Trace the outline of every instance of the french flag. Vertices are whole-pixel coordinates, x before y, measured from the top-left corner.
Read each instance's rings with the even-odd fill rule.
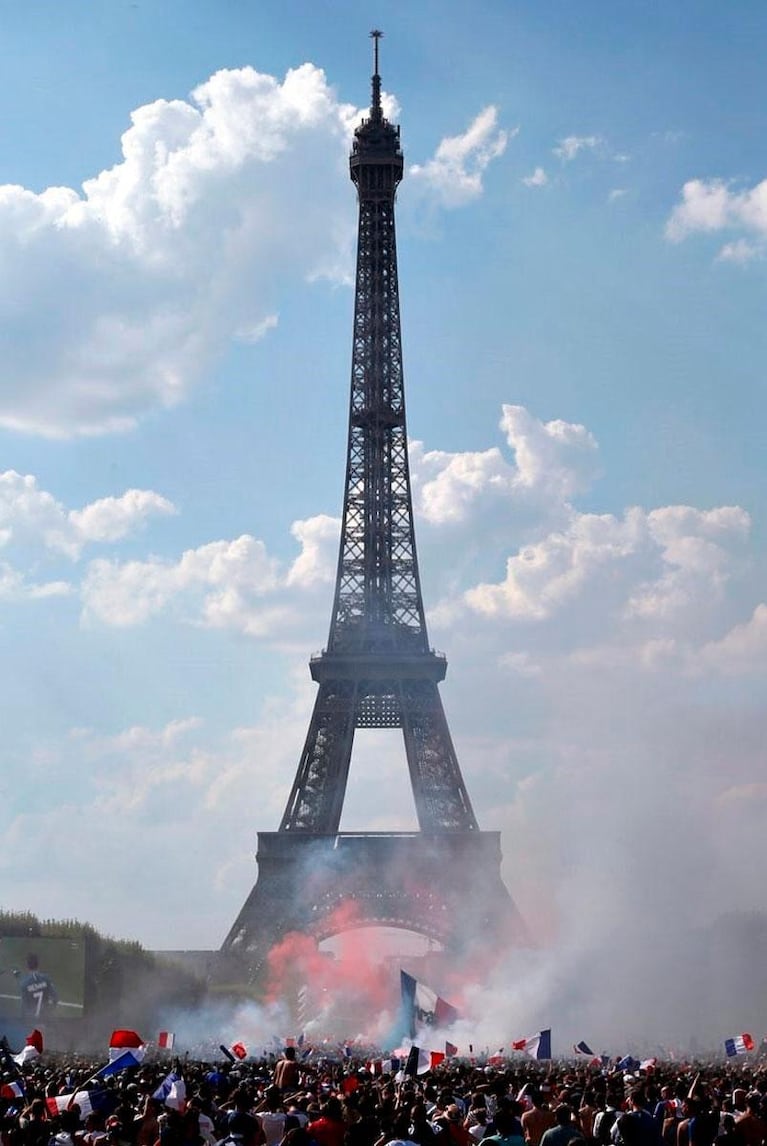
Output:
[[[175,1043],[175,1035],[173,1032],[165,1031],[160,1031],[158,1035],[157,1042],[158,1049],[172,1050]]]
[[[22,1098],[26,1095],[22,1083],[18,1081],[3,1084],[0,1088],[0,1097],[10,1100],[17,1098]]]
[[[76,1105],[78,1106],[82,1121],[96,1111],[104,1112],[114,1107],[114,1096],[110,1095],[104,1090],[83,1090],[79,1092],[49,1097],[45,1100],[48,1113],[54,1117]]]
[[[367,1062],[367,1070],[375,1076],[379,1076],[383,1074],[396,1074],[400,1069],[401,1064],[398,1056],[386,1059]]]
[[[550,1060],[552,1056],[551,1053],[551,1029],[546,1029],[541,1031],[534,1035],[524,1039],[514,1041],[512,1044],[512,1050],[526,1053],[531,1057],[538,1060]]]
[[[743,1033],[730,1039],[726,1039],[724,1043],[726,1055],[732,1057],[744,1054],[754,1049],[755,1045],[753,1037],[747,1033]]]
[[[593,1059],[594,1053],[585,1041],[581,1041],[578,1043],[573,1045],[573,1048],[575,1055],[586,1055]]]
[[[414,1045],[410,1049],[404,1065],[402,1069],[405,1076],[413,1077],[430,1072],[431,1066],[431,1053]]]
[[[113,1058],[92,1077],[97,1078],[106,1078],[117,1074],[127,1069],[134,1069],[140,1066],[143,1059],[143,1047],[140,1057],[137,1050],[117,1051],[116,1057]]]
[[[144,1041],[138,1033],[132,1030],[124,1029],[117,1029],[112,1032],[109,1044],[109,1056],[110,1062],[114,1062],[128,1053],[133,1056],[135,1063],[130,1063],[126,1061],[125,1065],[139,1065],[144,1057],[146,1049]]]
[[[23,1066],[39,1057],[43,1052],[43,1035],[38,1029],[34,1029],[26,1038],[24,1048],[16,1055],[11,1056],[18,1066]]]
[[[403,1010],[410,1038],[415,1037],[417,1024],[424,1024],[437,1028],[447,1027],[458,1019],[458,1012],[456,1008],[439,996],[430,988],[401,969],[401,994]]]
[[[170,1072],[152,1095],[155,1100],[161,1102],[167,1107],[183,1113],[186,1106],[186,1087],[183,1078],[175,1072]]]

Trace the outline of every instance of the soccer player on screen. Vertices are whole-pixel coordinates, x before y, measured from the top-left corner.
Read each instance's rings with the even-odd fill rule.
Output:
[[[22,1016],[29,1018],[41,1018],[54,1012],[59,1000],[58,994],[50,976],[39,970],[39,961],[36,954],[30,953],[27,957],[27,973],[20,977],[19,983]]]

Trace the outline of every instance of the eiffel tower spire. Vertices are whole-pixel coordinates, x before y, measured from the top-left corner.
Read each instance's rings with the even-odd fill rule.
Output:
[[[486,934],[519,917],[500,878],[499,833],[480,831],[465,787],[437,687],[446,674],[447,660],[429,647],[417,559],[407,442],[394,205],[404,168],[399,129],[383,116],[379,67],[380,32],[375,29],[371,108],[355,131],[350,158],[350,174],[358,199],[358,236],[348,436],[342,522],[335,590],[326,649],[309,663],[312,677],[319,687],[298,768],[278,833],[259,832],[259,879],[224,944],[224,951],[247,954],[253,974],[273,941],[289,930],[311,929],[319,938],[330,927],[333,906],[352,898],[367,921],[407,926],[450,944],[458,901],[472,895],[475,880],[493,899],[494,924],[485,919]],[[401,729],[419,826],[419,833],[338,833],[357,728]],[[406,872],[419,869],[421,884]]]

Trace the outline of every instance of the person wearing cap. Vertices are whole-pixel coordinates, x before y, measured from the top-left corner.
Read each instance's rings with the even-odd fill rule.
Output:
[[[439,1116],[435,1119],[433,1124],[436,1130],[435,1143],[439,1146],[473,1146],[474,1141],[471,1135],[464,1125],[463,1113],[456,1103],[450,1103]]]

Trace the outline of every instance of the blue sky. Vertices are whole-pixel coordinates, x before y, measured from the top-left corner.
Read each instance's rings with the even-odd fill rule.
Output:
[[[76,915],[154,945],[217,946],[252,883],[255,830],[276,828],[313,703],[305,660],[326,638],[344,461],[356,207],[346,165],[350,124],[369,98],[369,28],[383,26],[383,84],[402,129],[407,168],[397,205],[406,379],[420,555],[432,639],[450,658],[444,702],[482,825],[503,830],[509,884],[541,935],[574,942],[566,901],[593,876],[591,861],[573,865],[574,841],[590,831],[594,856],[610,856],[616,898],[641,858],[618,823],[627,785],[643,816],[655,807],[657,786],[702,827],[708,894],[685,896],[698,840],[676,825],[653,842],[658,870],[680,872],[667,894],[694,900],[690,923],[713,919],[725,905],[763,908],[763,887],[727,853],[726,832],[756,841],[764,810],[765,549],[764,306],[767,199],[764,164],[764,4],[531,3],[88,3],[1,5],[0,334],[5,353],[0,379],[0,666],[4,707],[6,903],[51,915]],[[410,825],[402,750],[384,737],[367,738],[354,768],[346,827]],[[159,875],[167,887],[194,878],[199,911],[147,903],[143,889]],[[110,856],[136,852],[143,855],[133,876],[109,872]],[[559,846],[532,860],[541,831],[553,831]]]

